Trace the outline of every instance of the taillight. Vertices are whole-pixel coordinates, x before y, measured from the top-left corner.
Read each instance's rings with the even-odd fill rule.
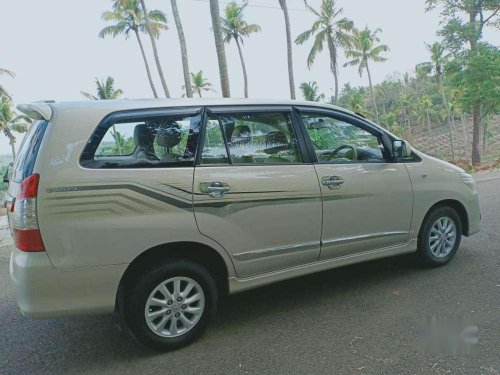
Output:
[[[36,205],[36,200],[38,191],[39,175],[33,174],[22,181],[16,196],[12,203],[10,210],[12,213],[11,219],[12,229],[15,245],[20,250],[30,252],[36,252],[45,251],[38,224]]]

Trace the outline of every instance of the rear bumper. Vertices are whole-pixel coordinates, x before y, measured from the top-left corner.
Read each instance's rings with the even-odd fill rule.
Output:
[[[127,266],[123,265],[70,269],[59,269],[54,267],[50,261],[46,252],[28,253],[16,249],[11,253],[10,264],[10,273],[16,293],[17,304],[24,315],[35,318],[47,318],[92,313],[106,313],[114,311],[117,290],[121,278]]]

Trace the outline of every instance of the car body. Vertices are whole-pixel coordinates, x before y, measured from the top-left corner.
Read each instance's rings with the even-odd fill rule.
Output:
[[[458,214],[460,235],[472,235],[479,230],[480,214],[477,194],[470,176],[457,167],[412,149],[397,155],[398,138],[370,121],[345,109],[312,102],[225,99],[209,100],[180,99],[176,100],[130,100],[53,103],[42,102],[23,105],[18,108],[36,120],[24,141],[14,166],[7,196],[10,223],[18,245],[11,255],[10,269],[20,309],[27,317],[44,318],[77,314],[114,312],[126,290],[126,280],[167,256],[176,260],[185,258],[200,263],[212,274],[220,294],[234,293],[301,275],[378,258],[415,252],[426,217],[437,207],[446,206]],[[20,191],[26,191],[26,206],[33,205],[31,212],[15,215],[21,204]],[[22,183],[31,176],[36,176],[35,201],[30,201],[30,182]],[[34,231],[38,239],[27,236],[15,226]]]

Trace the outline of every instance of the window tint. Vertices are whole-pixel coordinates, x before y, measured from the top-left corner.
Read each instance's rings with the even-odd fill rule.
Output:
[[[218,120],[210,119],[207,122],[205,134],[205,140],[202,155],[202,164],[228,164],[229,162],[227,151],[223,136],[220,125]]]
[[[139,119],[132,121],[120,121],[107,125],[106,129],[98,129],[89,142],[82,156],[82,165],[92,168],[137,168],[158,167],[189,166],[194,164],[195,155],[201,120],[201,115],[190,116],[176,115]]]
[[[358,162],[384,161],[384,149],[378,137],[365,130],[355,125],[328,116],[309,114],[302,114],[301,116],[316,153],[318,161],[322,163],[351,162],[360,163]]]
[[[47,126],[47,121],[40,120],[33,123],[22,143],[15,161],[11,179],[16,182],[20,182],[32,174],[37,155]]]
[[[282,113],[243,113],[241,114],[231,114],[211,115],[207,124],[215,130],[217,122],[222,131],[223,138],[226,142],[230,155],[230,162],[233,164],[284,164],[297,163],[301,161],[297,139],[292,127],[290,115]],[[220,147],[221,153],[226,151]],[[208,130],[206,135],[210,136]],[[211,140],[204,140],[208,142]]]

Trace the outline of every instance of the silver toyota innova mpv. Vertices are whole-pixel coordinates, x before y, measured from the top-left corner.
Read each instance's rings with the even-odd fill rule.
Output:
[[[220,297],[306,274],[378,258],[416,252],[424,265],[439,266],[448,263],[457,251],[462,235],[469,236],[479,231],[480,213],[474,179],[458,167],[425,155],[372,122],[345,109],[311,102],[244,100],[181,100],[130,100],[63,103],[40,102],[18,106],[20,110],[35,120],[24,140],[10,174],[6,205],[15,246],[9,263],[20,310],[28,317],[45,318],[77,314],[118,312],[126,328],[142,343],[160,349],[174,349],[192,342],[203,333]]]

